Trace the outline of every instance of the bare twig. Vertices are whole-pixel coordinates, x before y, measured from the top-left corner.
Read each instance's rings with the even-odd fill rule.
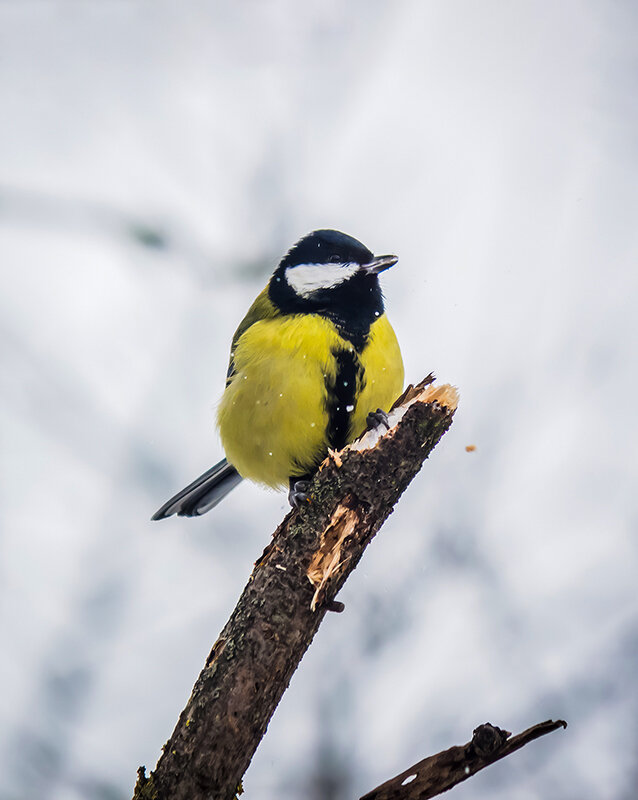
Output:
[[[535,739],[560,728],[567,728],[567,723],[562,720],[548,720],[535,725],[512,738],[510,733],[488,723],[481,725],[474,730],[472,740],[465,745],[455,746],[424,759],[395,777],[385,782],[361,798],[361,800],[426,800],[442,793],[468,778],[485,767],[509,755]]]
[[[433,387],[430,375],[419,386],[409,388],[389,415],[390,431],[375,429],[338,453],[331,453],[310,485],[310,504],[287,515],[259,560],[232,615],[213,648],[174,731],[150,777],[140,770],[134,797],[158,800],[231,800],[280,699],[327,611],[343,609],[334,598],[399,498],[452,421],[457,402],[457,391],[451,386]]]

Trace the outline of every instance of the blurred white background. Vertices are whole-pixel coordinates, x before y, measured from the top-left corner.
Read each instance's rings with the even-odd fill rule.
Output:
[[[284,497],[245,483],[207,517],[149,523],[151,512],[222,455],[212,422],[234,328],[289,244],[315,227],[336,227],[359,238],[375,252],[397,252],[401,261],[384,279],[387,307],[403,347],[408,381],[433,372],[460,388],[461,403],[454,423],[340,595],[347,612],[327,618],[286,694],[244,781],[248,798],[353,799],[428,754],[468,740],[475,725],[488,720],[516,732],[549,716],[566,718],[570,725],[454,789],[454,797],[523,800],[530,798],[634,798],[638,789],[638,560],[635,423],[638,256],[637,14],[632,2],[516,2],[332,0],[254,2],[6,0],[0,4],[1,467],[0,504],[0,797],[4,800],[117,800],[130,797],[138,764],[153,768],[203,662],[287,504]]]

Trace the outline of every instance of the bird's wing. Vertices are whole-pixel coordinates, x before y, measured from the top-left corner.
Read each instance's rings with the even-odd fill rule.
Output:
[[[234,353],[238,342],[242,335],[255,323],[265,319],[271,319],[281,315],[281,313],[271,301],[268,294],[268,286],[258,295],[235,332],[232,341],[226,383],[226,387],[230,383],[235,372]]]

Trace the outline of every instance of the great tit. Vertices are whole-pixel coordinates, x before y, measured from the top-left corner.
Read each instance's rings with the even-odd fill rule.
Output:
[[[396,336],[385,314],[378,274],[394,265],[398,259],[393,255],[376,256],[357,239],[335,230],[317,230],[300,239],[282,258],[264,290],[259,294],[233,336],[225,389],[217,410],[217,423],[226,457],[165,503],[152,517],[153,521],[173,515],[198,516],[215,507],[244,477],[277,489],[287,485],[292,506],[304,499],[308,481],[331,448],[337,450],[358,437],[372,420],[380,421],[403,389],[404,367]]]

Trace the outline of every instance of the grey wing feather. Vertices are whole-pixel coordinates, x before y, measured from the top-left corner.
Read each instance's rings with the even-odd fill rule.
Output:
[[[182,516],[197,516],[205,513],[214,507],[236,486],[241,482],[242,478],[233,466],[224,459],[207,471],[165,503],[151,518],[153,521],[169,517],[174,514]]]

